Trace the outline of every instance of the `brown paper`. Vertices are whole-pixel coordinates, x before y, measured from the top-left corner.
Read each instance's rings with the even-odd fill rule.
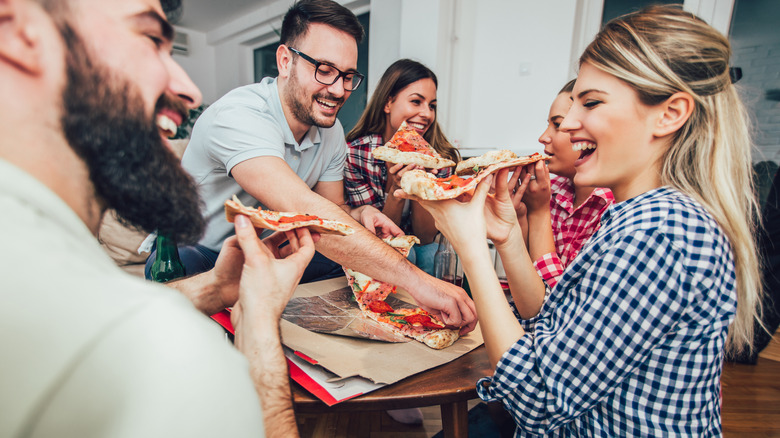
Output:
[[[483,341],[479,327],[444,350],[434,350],[417,341],[401,343],[390,343],[311,332],[283,319],[281,326],[283,343],[288,347],[305,355],[341,378],[361,376],[377,383],[391,384],[412,375],[449,362],[465,354],[481,345]],[[293,297],[308,297],[322,295],[347,286],[346,277],[299,285]],[[415,303],[408,293],[399,289],[397,298],[410,303]]]

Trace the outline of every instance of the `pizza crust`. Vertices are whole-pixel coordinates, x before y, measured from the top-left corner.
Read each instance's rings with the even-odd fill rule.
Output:
[[[283,217],[291,217],[305,215],[300,213],[280,212],[258,209],[246,206],[241,203],[235,195],[232,200],[225,201],[225,212],[227,221],[232,223],[237,214],[247,215],[255,228],[269,229],[276,231],[289,231],[298,228],[306,228],[321,234],[326,234],[349,235],[354,233],[354,229],[350,226],[338,221],[317,218],[309,220],[301,220],[293,222],[279,223],[278,220]]]
[[[429,347],[435,349],[442,349],[450,346],[456,342],[459,338],[459,331],[450,329],[441,329],[431,332],[423,337],[422,342]]]
[[[386,146],[382,146],[375,148],[372,152],[374,158],[396,164],[405,164],[403,165],[413,164],[421,166],[425,168],[434,169],[439,169],[454,166],[456,162],[439,156],[432,156],[416,152],[406,152]]]
[[[416,196],[424,200],[440,200],[453,199],[467,192],[472,193],[478,183],[489,175],[501,169],[523,166],[543,160],[550,160],[549,156],[540,153],[536,153],[529,156],[517,158],[493,164],[483,169],[476,176],[464,178],[469,180],[467,184],[449,189],[445,189],[438,184],[440,180],[430,173],[417,169],[405,173],[401,179],[400,185],[402,190],[406,193],[410,195]]]
[[[494,151],[490,151],[480,156],[470,158],[459,163],[457,165],[455,173],[458,175],[467,175],[480,173],[478,169],[475,173],[474,168],[482,169],[493,164],[518,158],[517,154],[509,150],[496,150]]]

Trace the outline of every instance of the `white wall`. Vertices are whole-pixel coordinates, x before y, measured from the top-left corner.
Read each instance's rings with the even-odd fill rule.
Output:
[[[451,138],[460,143],[462,150],[477,149],[471,155],[483,153],[485,149],[511,149],[524,154],[542,150],[537,138],[545,128],[549,106],[561,86],[575,75],[569,67],[573,39],[575,0],[550,0],[543,2],[528,0],[494,0],[475,2],[459,0],[456,4],[454,55],[452,72],[451,115],[446,131]]]
[[[447,135],[471,155],[482,153],[484,149],[510,148],[526,154],[539,149],[536,139],[543,129],[548,108],[556,92],[573,74],[569,69],[576,3],[584,0],[550,0],[543,2],[531,0],[362,0],[343,0],[343,4],[358,14],[371,10],[368,85],[370,94],[387,66],[399,58],[412,58],[429,66],[439,77],[439,120]],[[175,56],[203,92],[204,102],[211,103],[232,89],[252,82],[252,50],[273,41],[291,0],[281,0],[205,34],[179,28],[190,35],[190,56]]]
[[[207,44],[205,33],[199,32],[193,30],[180,27],[176,27],[176,32],[182,32],[188,35],[189,41],[189,53],[186,55],[174,54],[173,57],[183,68],[189,75],[193,81],[200,89],[203,95],[203,101],[208,104],[212,103],[217,99],[216,86],[215,53],[215,48]]]

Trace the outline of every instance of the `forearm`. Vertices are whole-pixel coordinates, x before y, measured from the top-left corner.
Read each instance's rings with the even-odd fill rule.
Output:
[[[271,321],[267,318],[261,318],[265,319],[248,335],[255,338],[251,348],[244,352],[250,362],[250,374],[261,402],[263,413],[264,425],[267,437],[298,437],[298,431],[293,408],[288,369],[280,339],[280,333],[277,319]]]
[[[535,268],[523,241],[522,230],[518,225],[512,230],[508,239],[500,244],[495,244],[502,261],[511,293],[517,309],[521,316],[526,319],[537,315],[544,301],[545,287]]]
[[[532,260],[536,260],[546,254],[557,252],[556,251],[551,221],[551,217],[549,209],[545,208],[537,211],[529,211],[527,216],[528,222],[528,251]]]
[[[469,242],[464,245],[459,242],[453,242],[456,251],[460,256],[469,283],[480,320],[480,325],[491,366],[494,368],[501,357],[525,332],[515,317],[505,298],[501,287],[492,265],[486,242],[482,244]]]
[[[405,201],[404,199],[397,198],[389,194],[386,198],[384,208],[383,206],[382,213],[384,214],[393,221],[396,225],[401,226],[401,222],[402,218]]]
[[[226,303],[221,300],[224,295],[219,289],[218,283],[212,270],[194,276],[175,280],[165,283],[165,285],[177,290],[189,299],[197,309],[206,315],[210,316],[223,310],[227,307],[231,306],[235,303]]]
[[[435,225],[435,221],[431,215],[421,206],[416,202],[412,202],[411,207],[411,217],[412,231],[420,240],[422,245],[432,243],[438,232],[438,230]]]

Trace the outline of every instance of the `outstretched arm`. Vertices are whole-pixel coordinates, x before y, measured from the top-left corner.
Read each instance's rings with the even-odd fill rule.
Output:
[[[232,173],[237,182],[251,195],[270,208],[282,211],[310,212],[325,218],[338,220],[353,225],[357,232],[349,236],[324,235],[317,244],[317,250],[330,259],[379,280],[390,282],[408,291],[420,306],[439,316],[448,325],[463,327],[462,334],[472,330],[476,323],[476,313],[473,302],[461,288],[429,276],[412,264],[404,257],[357,223],[339,204],[343,204],[343,186],[339,195],[332,195],[335,199],[328,199],[313,191],[297,176],[283,160],[275,157],[260,157],[245,161],[234,166]]]

